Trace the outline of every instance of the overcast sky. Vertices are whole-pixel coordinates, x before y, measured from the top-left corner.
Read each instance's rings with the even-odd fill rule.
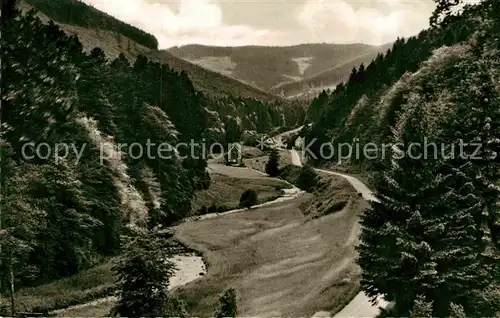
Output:
[[[120,0],[83,0],[87,3],[119,19],[136,26],[154,35],[158,39],[160,48],[196,43],[200,44],[224,46],[253,45],[290,45],[302,43],[363,43],[377,45],[395,40],[398,36],[403,37],[414,35],[428,26],[429,17],[435,6],[431,0],[284,0],[278,1],[254,0]]]

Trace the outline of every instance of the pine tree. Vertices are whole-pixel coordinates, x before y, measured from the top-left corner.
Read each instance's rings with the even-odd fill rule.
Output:
[[[467,318],[467,316],[465,313],[463,306],[455,304],[456,303],[451,303],[449,313],[450,311],[450,318]]]
[[[137,229],[134,237],[130,239],[125,248],[124,253],[118,260],[114,269],[118,272],[119,298],[117,303],[110,313],[113,316],[129,317],[150,316],[163,316],[167,308],[169,279],[174,274],[175,266],[167,257],[170,257],[169,252],[161,243],[160,238],[153,232]]]
[[[414,303],[414,305],[411,311],[410,316],[412,318],[432,318],[433,316],[432,302],[427,302],[425,297],[421,295],[419,295],[416,299]]]
[[[482,260],[483,247],[480,239],[480,220],[484,205],[476,192],[472,175],[473,167],[471,163],[458,165],[451,160],[445,161],[435,158],[415,159],[418,153],[413,153],[411,157],[407,154],[401,158],[392,157],[383,169],[383,175],[377,179],[376,184],[379,202],[373,202],[371,209],[362,216],[362,228],[359,263],[363,270],[361,283],[366,293],[373,298],[379,293],[385,295],[387,300],[394,300],[399,314],[406,315],[413,305],[416,295],[424,295],[426,299],[433,302],[434,315],[443,316],[448,314],[450,303],[455,302],[463,304],[468,312],[472,312],[474,296],[486,288],[492,277]],[[424,145],[422,132],[429,130],[424,126],[423,113],[417,108],[406,122],[406,129],[394,134],[394,143],[401,143],[407,150],[409,142],[419,142]]]
[[[462,0],[434,0],[435,3],[436,1],[437,6],[430,19],[430,22],[431,26],[436,26],[438,25],[445,26],[445,22],[446,20],[450,15],[453,8],[463,2]]]
[[[279,154],[277,150],[273,149],[270,154],[269,157],[268,161],[265,168],[266,172],[269,176],[274,177],[278,175],[279,171]]]

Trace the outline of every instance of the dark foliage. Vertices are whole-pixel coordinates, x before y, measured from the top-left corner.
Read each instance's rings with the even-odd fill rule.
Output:
[[[258,204],[258,195],[256,191],[251,189],[250,189],[248,190],[247,190],[241,195],[239,205],[240,208],[249,208],[254,205]]]
[[[272,177],[276,177],[279,173],[279,154],[277,150],[273,149],[270,153],[268,162],[266,164],[265,170],[268,175]]]
[[[163,315],[167,309],[169,279],[174,274],[175,266],[167,258],[170,256],[167,249],[162,244],[162,240],[157,237],[153,232],[143,231],[139,231],[130,240],[125,247],[125,252],[118,260],[115,269],[119,276],[119,300],[110,313],[111,316],[122,317],[135,317],[154,316],[158,317]]]
[[[301,189],[309,192],[313,191],[316,186],[318,183],[318,177],[316,173],[312,167],[308,165],[305,165],[305,166],[301,168],[300,173],[297,179],[297,186]]]
[[[237,305],[237,296],[235,288],[228,288],[219,298],[219,305],[220,307],[213,317],[218,318],[236,318],[238,314]]]

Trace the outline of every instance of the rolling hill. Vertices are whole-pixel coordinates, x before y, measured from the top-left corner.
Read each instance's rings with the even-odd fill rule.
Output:
[[[380,52],[387,51],[387,46],[372,46],[364,44],[321,44],[302,44],[293,46],[281,47],[252,46],[224,47],[197,45],[189,45],[178,47],[171,47],[167,52],[201,66],[238,79],[267,91],[278,93],[282,92],[282,85],[285,85],[283,91],[285,96],[289,96],[309,84],[309,80],[317,75],[326,76],[328,83],[346,79],[354,65],[358,67],[361,62],[369,62]],[[333,80],[329,80],[331,75],[326,72],[333,72]],[[296,86],[295,83],[301,83]]]
[[[377,47],[373,50],[360,56],[358,56],[339,65],[323,71],[313,76],[296,81],[291,81],[279,84],[271,88],[270,92],[277,95],[292,98],[300,98],[309,99],[315,96],[325,89],[334,89],[337,84],[347,80],[349,75],[354,67],[358,68],[361,64],[368,65],[379,53],[383,53],[392,47],[392,43]]]
[[[101,28],[100,25],[77,23],[63,19],[58,15],[56,10],[50,11],[45,7],[40,7],[38,3],[44,3],[44,1],[27,0],[29,1],[19,1],[18,6],[22,11],[26,12],[32,9],[38,10],[37,15],[42,21],[47,22],[52,19],[67,35],[77,35],[83,46],[85,51],[89,51],[96,47],[101,47],[109,59],[114,59],[118,57],[121,52],[129,61],[133,61],[137,56],[141,54],[153,61],[165,63],[177,71],[185,71],[193,83],[196,89],[209,95],[218,97],[231,95],[246,98],[253,98],[265,101],[274,100],[279,100],[280,98],[265,91],[242,82],[236,79],[228,77],[216,72],[196,65],[173,55],[166,51],[160,51],[141,44],[120,32],[110,28]],[[111,21],[120,21],[99,11],[97,12],[106,17],[109,25]],[[90,7],[85,6],[86,10],[96,10]],[[71,5],[74,5],[71,0]]]

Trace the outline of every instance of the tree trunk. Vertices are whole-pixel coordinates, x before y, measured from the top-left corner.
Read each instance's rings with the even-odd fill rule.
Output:
[[[10,260],[10,264],[9,268],[10,276],[10,290],[11,310],[11,314],[13,318],[15,315],[15,303],[14,294],[15,290],[14,281],[13,260],[13,256],[11,251]]]

